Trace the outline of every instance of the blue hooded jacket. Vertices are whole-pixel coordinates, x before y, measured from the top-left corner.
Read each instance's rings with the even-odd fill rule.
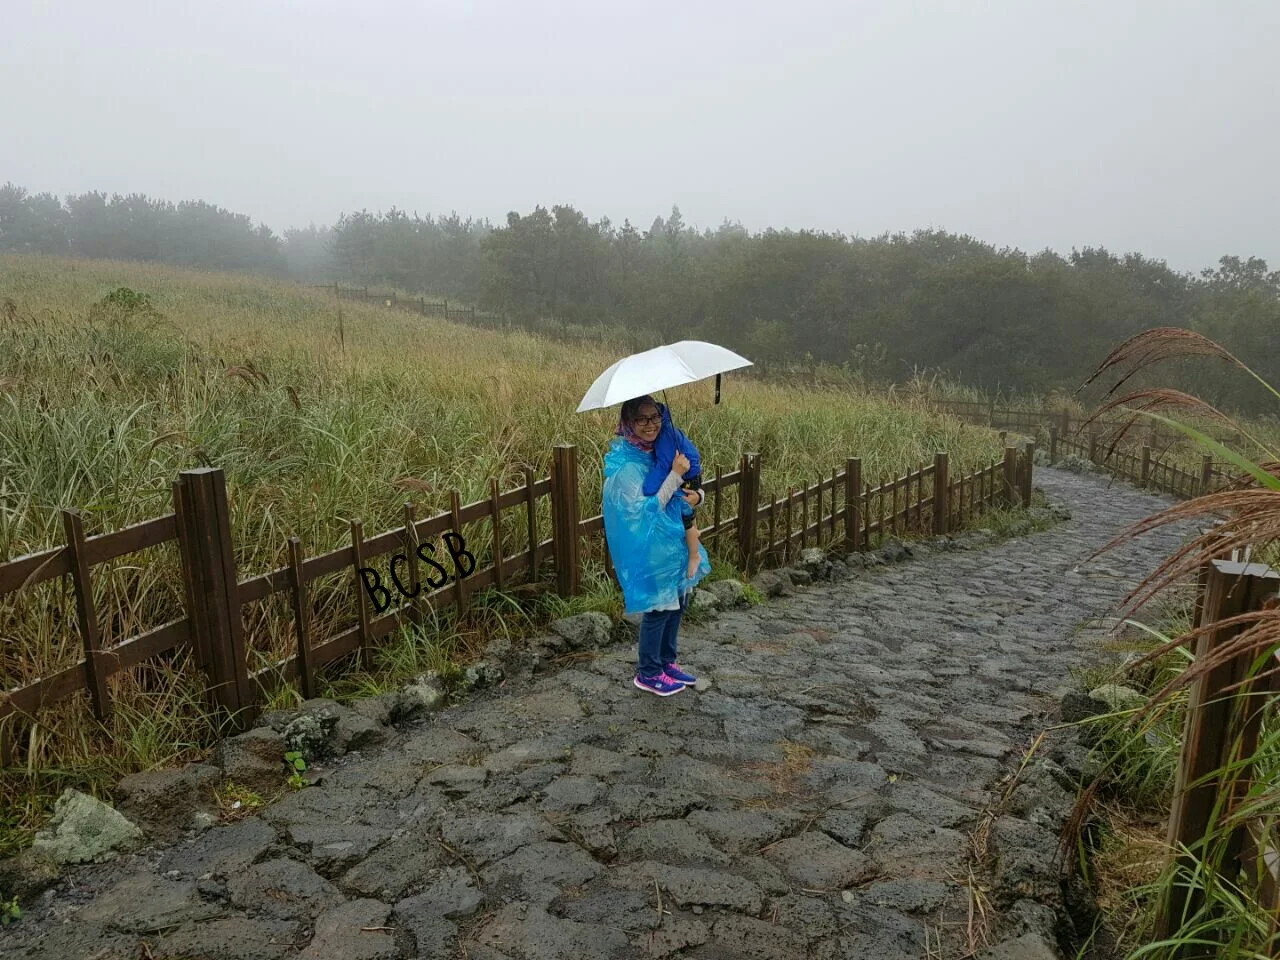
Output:
[[[699,545],[700,565],[693,579],[687,578],[688,549],[676,494],[663,509],[655,496],[644,494],[643,483],[653,464],[653,456],[633,446],[621,437],[614,437],[605,455],[602,511],[607,542],[614,568],[623,591],[626,613],[641,613],[657,609],[675,609],[685,595],[712,571],[706,549]]]
[[[657,404],[662,417],[662,424],[659,434],[654,443],[654,466],[646,476],[643,489],[646,496],[655,495],[670,472],[676,452],[684,453],[691,463],[685,478],[700,477],[702,472],[699,452],[696,447],[681,430],[675,427],[668,407],[664,404]]]

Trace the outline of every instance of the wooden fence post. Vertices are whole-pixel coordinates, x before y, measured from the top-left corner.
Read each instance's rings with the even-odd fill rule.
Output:
[[[309,593],[304,571],[304,557],[299,537],[295,536],[289,539],[290,563],[289,571],[297,650],[297,671],[299,687],[305,700],[316,696],[314,668],[311,652],[310,607]]]
[[[404,528],[404,548],[409,574],[409,592],[408,605],[410,622],[419,627],[424,623],[423,607],[420,600],[421,590],[421,580],[418,556],[416,552],[419,544],[416,525],[416,505],[410,501],[405,501],[402,508],[402,513]]]
[[[551,500],[553,524],[554,550],[558,592],[561,597],[576,596],[580,590],[579,543],[579,523],[580,517],[578,489],[577,448],[573,445],[559,445],[554,449],[552,469],[552,496]]]
[[[1206,454],[1202,456],[1202,461],[1200,485],[1200,494],[1203,495],[1209,492],[1212,484],[1213,476],[1213,459],[1212,455]]]
[[[949,474],[949,458],[947,452],[936,452],[934,459],[933,526],[935,535],[944,535],[948,533],[950,510],[949,495],[950,491]]]
[[[1090,432],[1089,437],[1088,458],[1091,463],[1097,463],[1097,450],[1099,437],[1096,429]]]
[[[490,480],[490,508],[492,553],[495,569],[495,586],[500,593],[505,590],[505,549],[503,544],[501,507],[500,503],[501,487],[500,481],[495,477]],[[604,555],[608,557],[607,544]]]
[[[578,592],[579,577],[577,573],[578,561],[578,545],[577,476],[575,459],[572,475],[573,481],[573,500],[572,511],[569,515],[572,519],[570,543],[572,547],[575,573],[573,588],[574,594]],[[465,575],[459,570],[452,574],[454,585],[454,600],[457,613],[460,619],[468,609],[470,593],[465,583]],[[462,524],[460,517],[462,502],[460,493],[456,488],[450,491],[451,512],[453,532],[459,536],[463,537]]]
[[[1017,448],[1012,446],[1006,446],[1003,465],[1003,487],[1001,501],[1006,506],[1015,506],[1018,494],[1017,473]]]
[[[201,468],[180,472],[175,493],[179,535],[187,597],[187,608],[196,649],[210,680],[209,692],[214,707],[227,711],[234,727],[242,728],[251,723],[256,711],[249,678],[224,473],[220,468]]]
[[[373,670],[373,641],[370,628],[371,619],[368,594],[364,587],[363,575],[358,571],[365,566],[363,552],[364,537],[362,520],[355,518],[350,521],[350,532],[352,541],[353,563],[353,584],[357,597],[360,657],[362,667],[367,673]]]
[[[1151,447],[1148,445],[1144,445],[1141,450],[1141,461],[1140,484],[1144,488],[1148,485],[1150,477],[1151,455]]]
[[[82,519],[78,512],[63,510],[63,517],[67,543],[71,554],[71,571],[76,597],[77,612],[85,661],[85,684],[89,692],[95,717],[101,721],[111,714],[110,694],[106,682],[106,672],[101,649],[99,626],[94,605],[91,574]]]
[[[846,529],[845,537],[847,549],[854,551],[859,550],[861,529],[860,517],[861,513],[860,507],[862,483],[861,476],[862,458],[847,458],[845,475]]]
[[[1231,811],[1231,797],[1250,773],[1239,765],[1257,746],[1246,742],[1249,723],[1242,708],[1251,701],[1252,682],[1245,682],[1250,665],[1258,658],[1255,652],[1245,651],[1217,668],[1199,676],[1188,690],[1181,761],[1176,777],[1173,807],[1170,815],[1167,838],[1174,857],[1190,866],[1192,857],[1199,859],[1206,853],[1201,842],[1215,831],[1215,809],[1220,819]],[[1204,576],[1205,589],[1199,618],[1206,626],[1260,608],[1280,585],[1280,574],[1264,565],[1212,559]],[[1181,883],[1171,884],[1160,907],[1156,939],[1174,936],[1182,921],[1199,907],[1200,893]],[[1203,634],[1195,639],[1195,660],[1201,661],[1240,634],[1246,627],[1239,624]],[[1226,858],[1239,858],[1244,839],[1241,831],[1227,841]],[[1235,876],[1235,866],[1227,863],[1220,865],[1225,876]],[[1193,956],[1189,946],[1178,956]],[[1181,853],[1185,846],[1192,856]]]
[[[739,488],[738,523],[739,557],[739,565],[744,574],[750,574],[756,543],[756,524],[760,485],[760,458],[758,453],[744,453],[742,457]]]
[[[1049,427],[1049,461],[1050,465],[1057,462],[1058,456],[1059,428],[1055,424]]]
[[[1064,407],[1060,414],[1059,433],[1062,437],[1070,434],[1070,426],[1071,422],[1070,411]]]
[[[1022,465],[1021,484],[1020,494],[1023,508],[1029,508],[1031,504],[1035,450],[1037,445],[1034,440],[1028,440],[1025,446],[1024,455],[1024,461]]]

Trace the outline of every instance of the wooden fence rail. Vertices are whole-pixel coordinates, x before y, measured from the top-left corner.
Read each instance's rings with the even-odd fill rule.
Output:
[[[0,763],[17,763],[21,729],[41,710],[83,691],[99,720],[110,716],[112,677],[153,658],[188,652],[203,675],[210,707],[237,727],[252,720],[263,701],[283,684],[295,684],[305,697],[315,695],[317,671],[348,656],[367,664],[380,641],[401,626],[420,623],[427,608],[451,605],[461,614],[478,591],[538,579],[546,562],[553,563],[557,592],[568,597],[580,592],[585,570],[613,576],[600,514],[582,520],[576,446],[555,448],[550,477],[539,479],[526,467],[523,485],[504,491],[492,480],[489,498],[464,505],[454,490],[450,509],[419,520],[413,503],[403,504],[403,525],[380,533],[366,533],[359,519],[351,522],[351,544],[306,559],[298,537],[289,538],[285,566],[241,580],[237,574],[225,478],[218,467],[183,471],[173,486],[173,513],[116,532],[86,537],[79,513],[64,513],[66,545],[0,563],[0,599],[65,576],[74,590],[81,655],[73,664],[53,668],[0,693]],[[715,466],[699,516],[707,549],[747,573],[768,564],[793,561],[805,548],[837,545],[844,550],[869,550],[893,536],[949,532],[992,508],[1029,502],[1034,447],[1029,446],[966,476],[952,478],[946,452],[898,477],[867,485],[858,457],[809,485],[762,499],[761,456],[747,453],[732,473]],[[166,544],[178,545],[185,615],[104,648],[93,598],[94,567]],[[293,649],[281,657],[256,650],[245,627],[247,608],[276,596],[286,601]],[[336,577],[348,584],[346,608],[354,607],[354,619],[327,636],[316,635],[321,613],[315,582]],[[544,539],[540,517],[550,512],[550,537]]]

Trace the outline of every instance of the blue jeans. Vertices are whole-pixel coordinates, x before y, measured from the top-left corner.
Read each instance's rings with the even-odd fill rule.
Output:
[[[649,611],[643,615],[639,632],[639,655],[638,672],[640,676],[651,677],[663,673],[667,665],[677,661],[678,634],[686,602],[682,597],[680,608],[675,610]]]

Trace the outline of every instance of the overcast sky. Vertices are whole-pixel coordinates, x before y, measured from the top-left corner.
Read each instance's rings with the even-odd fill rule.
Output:
[[[768,226],[836,230],[863,236],[933,226],[1028,250],[1096,245],[1163,258],[1176,269],[1200,269],[1226,253],[1261,256],[1280,268],[1280,0],[843,0],[723,0],[414,2],[410,0],[0,0],[0,176],[39,192],[136,191],[170,199],[203,198],[283,229],[362,208],[504,217],[507,211],[563,203],[645,228],[674,204],[698,228],[736,219],[754,231]]]

